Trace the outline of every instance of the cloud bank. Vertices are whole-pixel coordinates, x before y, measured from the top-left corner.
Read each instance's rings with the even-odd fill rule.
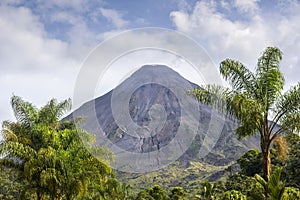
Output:
[[[164,1],[164,9],[160,9],[159,4],[149,0],[145,0],[146,9],[140,4],[135,7],[121,6],[108,1],[89,1],[83,0],[67,1],[51,0],[41,1],[3,0],[0,4],[0,77],[1,92],[0,99],[0,122],[7,119],[14,120],[9,103],[10,98],[14,93],[38,105],[42,105],[51,98],[63,99],[72,97],[75,81],[84,60],[90,51],[98,44],[106,39],[123,31],[134,27],[141,28],[146,24],[148,26],[171,27],[188,35],[204,47],[216,65],[225,58],[233,58],[241,61],[253,70],[260,54],[266,46],[278,46],[283,52],[282,70],[286,78],[287,88],[299,81],[300,51],[300,2],[295,0],[279,0],[272,2],[265,0],[233,0],[227,1],[223,0],[217,1],[212,0],[190,1],[170,1],[168,5]],[[104,82],[105,87],[110,89],[110,82]],[[135,41],[133,37],[123,43]],[[156,19],[159,16],[165,16],[170,18]]]

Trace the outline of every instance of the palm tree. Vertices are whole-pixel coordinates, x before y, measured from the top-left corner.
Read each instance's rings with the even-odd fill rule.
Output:
[[[0,144],[0,156],[4,156],[0,160],[0,164],[19,169],[28,184],[24,189],[35,190],[37,200],[43,200],[47,194],[52,199],[74,199],[83,197],[87,192],[89,183],[95,181],[95,177],[110,177],[112,173],[110,162],[112,159],[112,152],[103,147],[91,145],[95,142],[95,137],[83,130],[77,129],[74,122],[66,121],[58,121],[64,112],[70,108],[70,100],[66,100],[59,103],[53,99],[49,101],[46,105],[39,109],[34,106],[30,103],[24,101],[19,97],[13,96],[11,102],[17,122],[12,122],[4,121],[2,127],[2,132],[4,136],[4,142]]]
[[[210,85],[204,86],[204,89],[198,88],[191,91],[190,93],[203,103],[209,105],[228,116],[238,121],[238,127],[235,131],[240,138],[258,134],[260,135],[260,145],[262,154],[263,178],[267,182],[271,172],[270,149],[271,144],[283,133],[299,132],[300,128],[300,83],[299,83],[283,94],[284,78],[280,70],[280,62],[282,59],[282,53],[277,47],[267,47],[260,57],[259,57],[255,73],[251,72],[247,67],[240,62],[231,59],[227,59],[221,62],[220,67],[220,73],[227,82],[231,85],[230,89],[215,85]]]
[[[35,188],[37,199],[44,199],[45,187],[43,187],[41,176],[45,179],[45,175],[50,172],[49,168],[46,172],[42,166],[46,164],[42,162],[41,158],[46,158],[44,153],[51,153],[46,151],[49,144],[53,142],[47,133],[53,133],[56,129],[59,123],[59,119],[63,114],[67,110],[70,108],[70,100],[66,100],[59,103],[53,99],[48,102],[45,106],[40,109],[37,108],[32,104],[23,100],[17,96],[13,96],[11,99],[11,103],[14,113],[14,115],[17,120],[16,122],[4,121],[2,124],[2,134],[4,137],[4,141],[0,145],[0,155],[3,156],[1,164],[10,167],[18,168],[29,182],[31,188]]]

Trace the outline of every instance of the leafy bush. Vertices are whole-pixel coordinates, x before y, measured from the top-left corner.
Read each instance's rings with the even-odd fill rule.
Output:
[[[234,190],[231,190],[226,192],[221,196],[221,200],[247,200],[247,197],[245,195],[238,191]]]

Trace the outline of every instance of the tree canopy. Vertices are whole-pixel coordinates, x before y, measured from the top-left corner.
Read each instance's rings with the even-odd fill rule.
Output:
[[[96,139],[85,131],[77,128],[73,122],[67,121],[59,121],[64,112],[70,108],[70,100],[59,102],[53,99],[48,102],[44,107],[37,108],[30,103],[23,100],[17,96],[13,96],[11,100],[12,106],[17,122],[4,121],[2,125],[2,133],[5,139],[0,145],[1,164],[5,170],[15,169],[20,173],[19,178],[25,181],[18,198],[25,199],[29,198],[33,192],[36,199],[69,199],[84,198],[85,196],[92,187],[101,187],[100,195],[105,196],[112,195],[108,191],[107,185],[114,179],[114,175],[110,165],[114,155],[108,150],[102,147],[93,145]]]

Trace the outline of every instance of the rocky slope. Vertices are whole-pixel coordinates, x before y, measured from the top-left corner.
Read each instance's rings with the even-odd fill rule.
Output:
[[[216,119],[223,118],[208,107],[197,102],[198,115],[196,120],[185,120],[184,109],[191,109],[183,106],[183,102],[188,101],[192,102],[191,97],[186,94],[187,90],[199,86],[186,80],[176,72],[166,66],[158,65],[148,65],[142,67],[113,90],[106,94],[84,104],[66,119],[70,119],[75,116],[85,116],[85,122],[80,126],[84,129],[97,136],[98,144],[104,144],[103,136],[106,138],[114,145],[129,152],[140,153],[159,151],[170,144],[175,138],[179,131],[184,131],[179,140],[184,140],[184,133],[188,137],[191,132],[195,132],[190,143],[189,147],[182,152],[182,156],[178,159],[181,163],[200,162],[216,166],[225,166],[230,164],[250,148],[257,148],[258,143],[255,137],[240,141],[233,133],[233,123],[228,120],[223,120],[223,124],[221,128],[217,127],[220,133],[214,136],[214,126],[218,125]],[[119,124],[126,124],[125,128]],[[195,121],[199,124],[195,127]],[[207,140],[207,135],[211,135]]]

